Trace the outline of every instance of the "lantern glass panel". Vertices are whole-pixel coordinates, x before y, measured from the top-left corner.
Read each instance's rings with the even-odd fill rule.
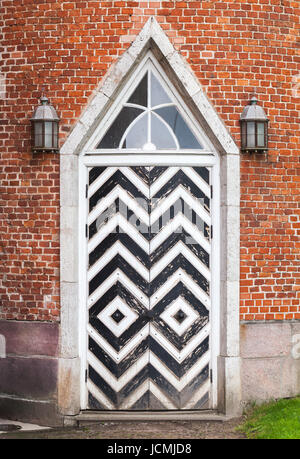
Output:
[[[41,122],[35,122],[34,124],[35,142],[35,147],[42,147],[43,145],[43,123]]]
[[[260,147],[264,147],[265,145],[265,123],[263,122],[258,122],[257,125],[257,146]]]
[[[58,125],[55,121],[55,123],[53,123],[53,146],[54,148],[58,148]]]
[[[246,139],[246,124],[247,123],[243,122],[241,124],[242,140],[241,138],[242,144],[242,148],[246,148],[247,144]]]
[[[52,142],[52,122],[45,122],[45,147],[47,148],[51,148],[53,147]]]
[[[247,122],[247,148],[255,147],[255,122],[253,121],[249,122]]]

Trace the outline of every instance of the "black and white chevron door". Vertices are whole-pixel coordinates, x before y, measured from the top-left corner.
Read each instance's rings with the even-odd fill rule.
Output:
[[[115,410],[205,409],[210,407],[210,351],[209,338],[211,222],[210,209],[210,169],[203,167],[94,167],[89,170],[88,252],[89,256],[88,283],[88,306],[89,310],[87,372],[88,409]]]

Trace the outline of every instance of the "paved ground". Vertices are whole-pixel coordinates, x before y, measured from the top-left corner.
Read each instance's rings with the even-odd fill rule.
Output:
[[[181,422],[177,421],[151,422],[102,422],[90,424],[77,428],[67,428],[53,429],[38,431],[21,431],[1,434],[0,439],[16,438],[39,439],[241,439],[246,437],[235,429],[241,424],[243,418],[237,418],[229,421],[185,421]]]
[[[14,425],[18,425],[19,429],[23,431],[33,431],[37,430],[50,429],[47,427],[43,427],[39,425],[21,422],[14,421],[1,418],[0,419],[0,439],[3,432],[2,427],[4,426],[11,427]]]

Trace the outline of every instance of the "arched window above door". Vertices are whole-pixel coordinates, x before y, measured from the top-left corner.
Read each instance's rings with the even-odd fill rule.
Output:
[[[154,151],[159,150],[202,150],[204,147],[183,115],[176,98],[172,96],[170,89],[166,87],[162,79],[152,68],[148,68],[133,91],[129,94],[117,116],[107,129],[97,146],[96,149],[110,149]]]

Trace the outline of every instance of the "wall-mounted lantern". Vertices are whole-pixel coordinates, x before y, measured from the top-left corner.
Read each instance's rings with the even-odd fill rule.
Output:
[[[32,129],[32,152],[59,152],[58,141],[58,128],[60,120],[55,109],[49,102],[48,97],[42,96],[40,100],[41,104],[37,106],[31,119]]]
[[[249,105],[246,106],[243,111],[240,119],[241,129],[241,151],[248,153],[262,152],[266,152],[268,148],[268,119],[263,108],[257,104],[258,100],[254,95],[251,100]]]

